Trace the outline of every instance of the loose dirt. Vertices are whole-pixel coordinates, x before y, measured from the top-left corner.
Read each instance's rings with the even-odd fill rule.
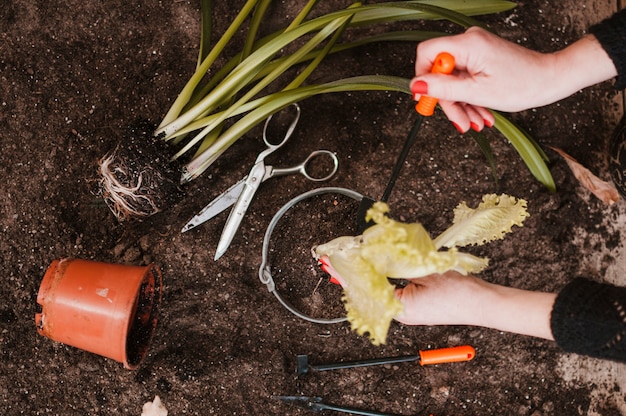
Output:
[[[393,322],[386,346],[375,347],[344,324],[313,324],[289,313],[258,279],[264,232],[275,213],[293,197],[318,186],[298,176],[280,177],[262,186],[229,250],[217,263],[212,260],[226,213],[183,235],[179,230],[199,209],[245,174],[263,144],[256,129],[230,149],[208,172],[185,188],[185,197],[167,210],[141,222],[118,223],[102,199],[92,193],[99,158],[118,145],[130,126],[148,122],[156,126],[194,69],[199,37],[199,1],[32,2],[17,0],[0,7],[0,144],[0,170],[4,185],[0,186],[0,262],[4,271],[0,293],[0,414],[139,415],[143,404],[159,395],[171,415],[303,415],[307,412],[279,403],[272,395],[307,395],[323,397],[329,403],[402,415],[624,415],[624,366],[564,353],[552,342],[475,327],[410,327]],[[459,134],[440,112],[427,120],[389,202],[396,218],[420,222],[435,235],[451,223],[453,208],[463,200],[474,207],[485,193],[502,192],[527,200],[531,217],[503,241],[474,250],[492,261],[481,277],[489,281],[532,290],[557,291],[577,275],[626,284],[623,276],[625,205],[605,206],[578,185],[565,164],[548,146],[560,147],[607,180],[605,148],[622,110],[621,98],[606,82],[556,104],[510,115],[547,150],[558,191],[550,194],[530,174],[514,150],[496,130],[487,132],[497,163],[498,184],[473,138]],[[165,284],[159,322],[147,357],[136,371],[125,370],[120,363],[38,336],[34,323],[37,290],[50,261],[68,256],[122,264],[159,264]],[[299,162],[311,151],[322,147],[336,152],[341,162],[337,176],[325,185],[349,188],[374,198],[381,195],[394,160],[414,120],[411,99],[398,93],[360,93],[327,95],[301,102],[302,118],[290,142],[270,160],[279,167]],[[354,201],[329,194],[298,205],[284,217],[272,238],[269,261],[280,294],[302,312],[321,317],[342,316],[339,288],[329,283],[310,256],[310,246],[353,231]],[[556,1],[519,1],[515,10],[482,19],[503,37],[542,51],[558,50],[583,35],[585,28],[616,10],[615,2]],[[331,57],[314,75],[315,82],[346,75],[381,73],[409,77],[412,71],[415,44],[374,45]],[[403,364],[295,376],[297,354],[306,354],[317,363],[412,354],[421,349],[437,348],[471,343],[478,353],[472,362],[423,367]],[[244,1],[218,1],[216,7],[215,34],[222,34]],[[302,6],[305,1],[275,2],[265,30],[275,28]],[[439,27],[454,33],[460,28],[441,23]]]

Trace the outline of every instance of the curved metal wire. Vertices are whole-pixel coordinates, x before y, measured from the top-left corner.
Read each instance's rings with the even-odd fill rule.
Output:
[[[338,194],[346,196],[358,201],[363,200],[363,195],[355,191],[344,188],[336,187],[326,187],[315,189],[304,193],[294,198],[284,205],[274,216],[269,224],[264,237],[262,249],[262,261],[259,270],[259,279],[287,310],[300,318],[314,323],[323,324],[332,324],[346,321],[346,317],[334,318],[317,318],[309,316],[299,311],[285,300],[278,292],[275,285],[268,262],[269,252],[269,247],[272,234],[279,221],[286,212],[298,203],[311,197],[323,194]]]

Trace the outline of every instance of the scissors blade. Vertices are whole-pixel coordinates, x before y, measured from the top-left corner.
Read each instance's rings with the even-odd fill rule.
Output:
[[[238,199],[230,213],[223,230],[219,241],[214,260],[217,260],[225,253],[233,239],[254,196],[260,185],[264,180],[266,176],[266,167],[262,161],[254,165],[244,183],[244,186]]]
[[[236,202],[241,193],[244,188],[245,182],[245,178],[244,178],[217,197],[206,206],[183,227],[181,231],[183,233],[196,227],[211,219],[231,206]]]

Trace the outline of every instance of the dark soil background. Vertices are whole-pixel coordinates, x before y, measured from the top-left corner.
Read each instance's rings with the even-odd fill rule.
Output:
[[[277,402],[272,395],[313,395],[331,403],[401,415],[619,415],[624,409],[623,390],[624,368],[563,353],[554,343],[482,328],[464,327],[410,327],[393,323],[386,346],[375,347],[344,324],[322,325],[301,320],[283,308],[258,279],[263,235],[273,215],[290,199],[317,186],[299,176],[281,177],[262,186],[229,250],[217,263],[212,260],[227,213],[183,235],[179,230],[199,209],[245,174],[262,146],[258,128],[230,149],[208,172],[185,188],[186,197],[166,211],[141,222],[119,224],[101,199],[92,193],[99,158],[115,147],[136,123],[158,123],[195,67],[199,37],[199,1],[35,1],[15,0],[0,7],[0,211],[2,284],[0,290],[0,415],[140,415],[143,403],[159,395],[171,415],[303,415],[307,412]],[[623,240],[612,224],[622,224],[623,202],[608,208],[579,186],[564,163],[548,146],[560,147],[606,179],[606,142],[621,113],[621,99],[608,82],[550,106],[510,115],[548,150],[558,191],[551,194],[534,180],[512,147],[495,130],[487,132],[497,158],[498,186],[477,144],[468,136],[460,136],[440,112],[426,122],[390,200],[393,214],[404,221],[420,221],[435,235],[451,223],[453,208],[462,200],[474,207],[485,193],[502,192],[528,200],[531,218],[504,241],[475,250],[491,259],[491,266],[481,275],[486,280],[532,290],[555,291],[579,274],[600,279],[613,268]],[[137,370],[125,370],[120,363],[38,336],[34,322],[38,286],[51,260],[66,257],[139,265],[155,262],[163,270],[164,286],[160,317],[148,355]],[[340,162],[339,174],[326,185],[345,187],[376,198],[381,195],[390,170],[414,119],[410,97],[393,93],[356,93],[323,96],[301,102],[302,119],[290,143],[271,157],[277,167],[299,162],[311,151],[322,147],[337,152]],[[298,205],[283,218],[272,239],[270,261],[279,292],[303,312],[320,317],[341,316],[340,290],[327,281],[310,256],[310,246],[353,231],[355,202],[327,194]],[[515,10],[480,19],[506,38],[545,52],[559,49],[583,35],[586,28],[618,8],[612,1],[519,1]],[[387,44],[368,47],[331,57],[313,76],[319,82],[341,76],[377,73],[411,77],[415,44]],[[412,354],[421,349],[446,347],[471,343],[478,353],[472,362],[422,367],[411,363],[295,376],[297,354],[306,354],[316,363]],[[285,1],[274,4],[264,30],[271,31],[293,17],[305,1]],[[244,1],[215,1],[215,34],[222,34]],[[460,28],[441,23],[424,25],[453,32]],[[346,1],[320,8],[345,7]]]

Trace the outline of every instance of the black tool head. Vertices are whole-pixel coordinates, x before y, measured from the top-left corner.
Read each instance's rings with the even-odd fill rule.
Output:
[[[306,355],[298,355],[297,358],[297,365],[296,372],[297,376],[299,376],[307,373],[309,369],[308,356]]]
[[[363,234],[364,231],[371,226],[374,225],[374,221],[366,221],[365,219],[368,211],[373,205],[376,201],[368,197],[364,196],[361,201],[357,210],[357,235]]]

